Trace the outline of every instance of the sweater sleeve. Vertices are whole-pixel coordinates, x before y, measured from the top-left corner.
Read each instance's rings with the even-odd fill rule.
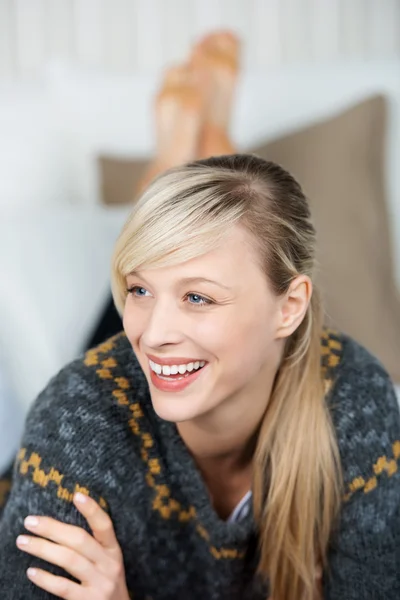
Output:
[[[379,363],[367,359],[356,362],[339,377],[332,409],[339,443],[345,487],[341,516],[336,532],[333,536],[328,559],[330,572],[324,576],[324,600],[395,600],[400,598],[400,425],[399,408],[394,388],[387,374]]]
[[[26,576],[27,567],[34,566],[68,578],[74,579],[62,569],[21,551],[16,547],[16,539],[19,534],[33,535],[25,529],[23,521],[27,515],[43,515],[90,530],[83,516],[77,511],[72,502],[73,493],[80,490],[91,495],[97,502],[101,502],[100,493],[101,485],[96,464],[101,458],[94,446],[94,429],[101,426],[101,422],[95,418],[94,410],[97,400],[89,384],[79,371],[69,366],[53,379],[33,404],[26,421],[21,447],[14,465],[12,488],[0,522],[0,597],[4,600],[42,600],[56,597],[31,583]]]

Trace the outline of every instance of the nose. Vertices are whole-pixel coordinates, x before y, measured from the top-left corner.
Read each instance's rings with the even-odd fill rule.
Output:
[[[152,307],[145,322],[142,334],[142,342],[145,347],[154,349],[163,345],[170,344],[176,344],[182,341],[184,334],[184,318],[178,307],[172,303],[167,301],[158,300]]]

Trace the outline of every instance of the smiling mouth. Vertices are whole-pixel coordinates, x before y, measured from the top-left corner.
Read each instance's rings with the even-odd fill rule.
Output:
[[[203,369],[208,363],[206,363],[203,367],[199,367],[199,368],[191,372],[187,372],[183,375],[179,374],[175,375],[167,375],[169,376],[164,375],[160,375],[156,373],[153,371],[154,374],[160,379],[167,381],[175,380],[176,381],[189,377],[197,373]]]

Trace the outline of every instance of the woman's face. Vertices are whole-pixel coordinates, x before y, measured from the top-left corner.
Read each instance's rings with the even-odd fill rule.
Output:
[[[127,277],[127,287],[131,290],[127,297],[123,317],[124,329],[147,379],[154,409],[161,418],[178,423],[209,414],[226,404],[237,407],[237,415],[245,417],[267,385],[279,362],[283,340],[277,333],[281,324],[281,301],[270,290],[265,276],[257,264],[248,233],[239,226],[235,226],[221,247],[205,255],[175,266],[142,271]],[[149,354],[155,363],[161,365],[165,359],[171,359],[174,366],[188,365],[189,371],[170,376],[161,372],[162,379],[152,371]],[[196,372],[196,361],[205,366]]]

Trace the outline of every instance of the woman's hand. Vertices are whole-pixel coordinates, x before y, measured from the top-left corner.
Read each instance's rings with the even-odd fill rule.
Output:
[[[52,518],[28,516],[24,523],[26,528],[41,537],[21,536],[17,537],[17,546],[24,551],[61,567],[82,583],[76,583],[66,578],[56,576],[40,569],[28,569],[27,575],[34,584],[58,597],[68,600],[130,600],[126,586],[122,552],[116,538],[111,519],[92,498],[79,493],[74,495],[74,505],[86,519],[93,533],[93,536],[82,528],[62,523]]]

